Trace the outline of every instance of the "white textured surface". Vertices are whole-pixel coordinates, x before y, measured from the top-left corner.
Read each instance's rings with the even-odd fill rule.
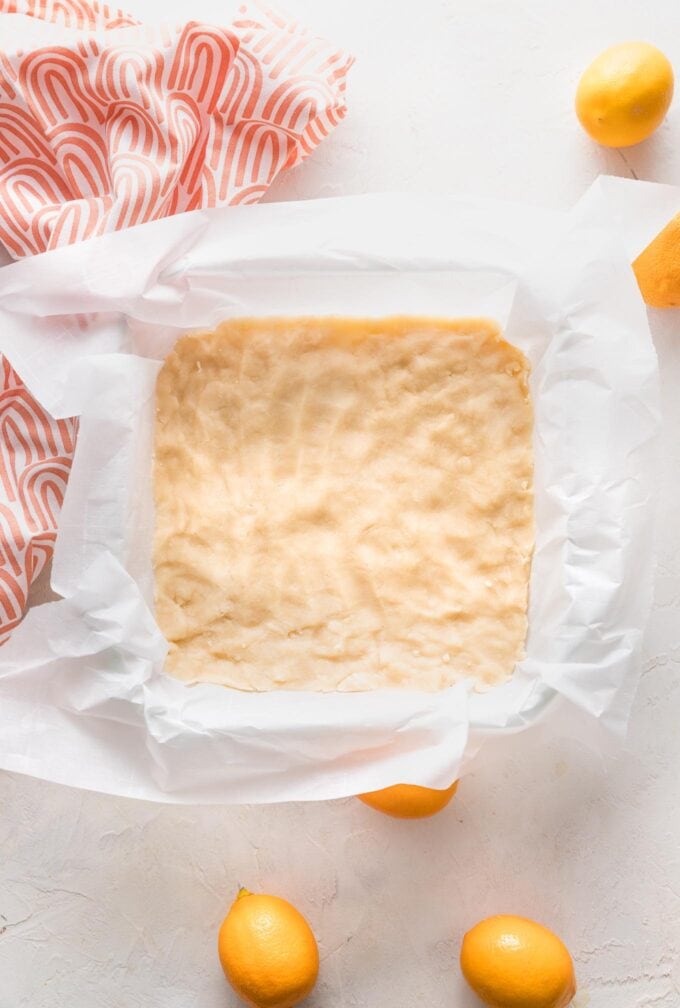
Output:
[[[232,809],[159,807],[74,791],[0,774],[0,1008],[152,1008],[216,1008],[236,1003],[223,980],[214,953],[215,931],[238,882],[285,895],[306,912],[319,938],[323,962],[319,984],[309,1008],[376,1008],[383,1005],[473,1008],[475,999],[463,990],[455,960],[463,929],[490,912],[518,912],[544,920],[564,936],[575,956],[580,985],[576,1008],[675,1008],[680,1002],[680,799],[678,709],[680,656],[680,317],[656,314],[653,323],[664,385],[665,467],[655,610],[646,644],[645,671],[626,746],[604,770],[566,739],[526,735],[513,738],[464,781],[450,809],[432,821],[410,824],[384,819],[353,800],[327,804]],[[381,189],[475,192],[566,207],[601,170],[676,183],[680,180],[680,99],[655,139],[623,156],[598,150],[581,135],[570,108],[578,72],[601,47],[631,36],[661,44],[680,73],[680,9],[673,0],[641,4],[628,0],[506,3],[489,0],[344,0],[287,0],[289,9],[358,55],[350,83],[350,115],[334,136],[272,192],[272,198],[325,196]],[[140,0],[134,11],[187,17],[179,1]],[[191,4],[191,16],[219,18],[223,3],[199,1]]]

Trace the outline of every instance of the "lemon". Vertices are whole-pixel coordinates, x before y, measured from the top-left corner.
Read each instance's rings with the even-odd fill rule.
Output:
[[[317,979],[319,964],[318,948],[313,934],[305,918],[287,901],[275,896],[252,893],[242,888],[220,928],[218,939],[218,953],[226,977],[238,995],[248,1004],[257,1008],[293,1008],[311,992]]]
[[[680,307],[680,215],[676,215],[653,240],[634,262],[633,267],[642,295],[648,305],[659,308]]]
[[[446,807],[455,793],[459,782],[455,781],[449,788],[438,790],[414,785],[402,784],[363,794],[357,797],[372,808],[394,817],[410,819],[427,817],[432,816]]]
[[[663,53],[653,45],[643,42],[626,42],[608,48],[597,57],[584,72],[579,82],[576,95],[576,112],[583,127],[594,140],[607,147],[624,147],[639,143],[651,135],[665,118],[673,96],[674,79],[671,65]]]
[[[566,1008],[575,995],[576,987],[572,961],[568,951],[559,938],[542,925],[521,917],[507,915],[491,917],[477,924],[464,937],[460,958],[462,971],[467,981],[481,1000],[492,1008]]]

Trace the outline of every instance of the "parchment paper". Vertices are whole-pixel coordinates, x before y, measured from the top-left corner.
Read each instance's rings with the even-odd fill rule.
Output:
[[[676,189],[601,179],[572,212],[561,213],[477,200],[388,195],[201,211],[155,222],[27,259],[0,270],[0,347],[36,397],[57,416],[80,415],[80,434],[54,558],[52,585],[62,599],[34,608],[0,652],[0,766],[103,792],[176,802],[255,802],[340,797],[402,781],[443,787],[467,768],[486,736],[526,727],[540,718],[568,717],[571,735],[591,736],[593,721],[622,732],[639,675],[639,649],[651,602],[657,434],[659,423],[657,364],[644,309],[629,262],[680,203]],[[393,313],[494,316],[533,363],[537,539],[532,572],[527,655],[509,683],[481,695],[460,686],[435,694],[396,691],[354,694],[287,693],[247,694],[210,685],[188,687],[161,672],[166,645],[153,619],[150,553],[153,517],[150,477],[154,386],[160,363],[180,333],[238,315],[303,314],[383,315]]]

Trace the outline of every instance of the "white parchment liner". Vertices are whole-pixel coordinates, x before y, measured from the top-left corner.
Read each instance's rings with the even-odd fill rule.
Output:
[[[338,797],[400,782],[445,786],[466,767],[487,735],[526,727],[541,716],[568,717],[571,735],[592,736],[593,718],[615,731],[624,729],[639,673],[639,649],[651,602],[657,434],[659,423],[657,364],[644,309],[629,262],[680,202],[676,189],[601,179],[569,214],[467,199],[385,195],[201,211],[163,220],[21,261],[0,271],[0,347],[39,400],[57,416],[81,415],[80,434],[55,553],[52,583],[61,600],[35,607],[0,652],[0,766],[103,792],[176,802],[257,802]],[[353,694],[282,692],[247,694],[211,685],[188,687],[161,672],[166,645],[152,615],[151,543],[153,522],[151,464],[154,385],[161,361],[182,331],[214,325],[230,315],[373,314],[492,315],[531,360],[535,426],[536,550],[532,570],[528,653],[508,684],[480,695],[460,686],[435,694],[393,691]]]

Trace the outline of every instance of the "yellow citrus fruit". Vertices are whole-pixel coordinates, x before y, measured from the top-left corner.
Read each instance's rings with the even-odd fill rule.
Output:
[[[669,108],[673,94],[674,80],[671,64],[661,51],[646,42],[626,42],[608,48],[597,57],[584,72],[579,82],[576,95],[576,112],[583,127],[594,140],[607,147],[624,147],[639,143],[651,135],[662,122]]]
[[[545,927],[526,918],[506,915],[491,917],[479,923],[466,934],[463,941],[460,958],[462,971],[467,981],[481,1000],[492,1008],[566,1008],[575,995],[576,987],[573,965],[568,951],[560,939]]]
[[[218,953],[226,977],[238,995],[248,1004],[257,1008],[293,1008],[312,991],[318,975],[319,959],[316,940],[306,920],[290,903],[276,896],[250,893],[247,889],[241,888],[234,903],[220,928],[218,939]]]
[[[409,819],[421,818],[434,815],[446,807],[457,790],[458,783],[456,780],[449,788],[440,790],[413,785],[401,784],[357,796],[372,808],[394,817]]]
[[[680,214],[671,220],[638,257],[633,264],[639,286],[644,299],[649,306],[662,308],[680,307]]]

